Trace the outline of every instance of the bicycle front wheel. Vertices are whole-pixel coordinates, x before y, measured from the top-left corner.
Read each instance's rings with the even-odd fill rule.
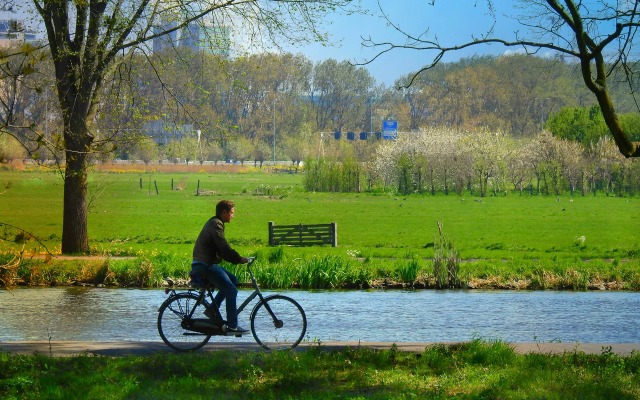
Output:
[[[168,299],[160,306],[157,323],[158,331],[163,341],[171,348],[178,351],[193,351],[198,349],[205,345],[212,336],[186,329],[184,323],[186,318],[207,318],[204,313],[209,305],[205,302],[198,305],[198,296],[190,293],[180,293]]]
[[[273,350],[286,350],[294,348],[300,343],[306,333],[307,323],[305,312],[299,304],[294,300],[286,296],[280,295],[273,295],[267,297],[256,305],[253,310],[250,317],[252,334],[257,343],[266,349]]]

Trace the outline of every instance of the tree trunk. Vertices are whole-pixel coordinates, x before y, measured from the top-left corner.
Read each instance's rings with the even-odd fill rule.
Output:
[[[624,131],[618,117],[607,89],[603,90],[594,92],[598,102],[606,124],[609,129],[620,152],[627,158],[633,158],[640,157],[640,142],[632,142]]]
[[[87,175],[88,153],[84,151],[77,151],[67,150],[66,155],[66,163],[64,185],[63,226],[61,249],[62,253],[66,254],[73,253],[85,253],[89,252],[89,248],[87,228],[87,209],[86,205],[87,189]]]
[[[62,254],[77,253],[86,253],[90,251],[88,239],[87,222],[87,204],[88,170],[89,156],[94,138],[89,132],[87,120],[91,121],[93,116],[86,117],[89,113],[85,103],[78,100],[72,105],[61,103],[67,106],[68,111],[64,114],[65,122],[64,137],[66,148],[65,178],[63,208],[63,227],[61,248]],[[75,95],[74,99],[84,99],[90,96]]]

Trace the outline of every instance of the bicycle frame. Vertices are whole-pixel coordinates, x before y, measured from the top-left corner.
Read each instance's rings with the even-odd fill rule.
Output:
[[[262,293],[259,288],[257,281],[251,268],[252,260],[247,266],[248,271],[251,279],[254,290],[241,304],[237,309],[238,316],[246,307],[248,305],[257,297],[259,297],[260,301],[264,301],[264,297]],[[272,317],[274,315],[271,313]]]
[[[255,257],[250,257],[247,266],[254,290],[240,305],[237,309],[237,316],[257,297],[260,299],[260,302],[264,302],[265,298],[260,289],[254,274],[251,268],[251,266],[255,260]],[[208,287],[203,287],[199,289],[198,288],[199,298],[195,306],[187,317],[191,318],[197,306],[201,304],[208,295],[211,305],[211,306],[215,308],[218,314],[221,315],[220,312],[219,307],[214,298],[213,295],[214,290]],[[282,322],[276,318],[268,303],[265,303],[265,308],[273,319],[277,327]],[[172,290],[172,295],[175,295],[175,290]]]

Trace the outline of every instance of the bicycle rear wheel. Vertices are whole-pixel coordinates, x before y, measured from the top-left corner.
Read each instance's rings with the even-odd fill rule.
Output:
[[[257,343],[263,347],[270,350],[286,350],[295,348],[303,338],[306,332],[307,322],[305,313],[301,306],[294,300],[286,296],[280,295],[273,295],[267,297],[256,305],[253,310],[250,317],[252,334]]]
[[[211,335],[196,332],[184,328],[184,320],[191,315],[191,318],[208,318],[203,314],[209,306],[206,301],[197,305],[198,298],[195,294],[189,293],[180,293],[169,298],[160,306],[157,323],[158,331],[163,341],[170,347],[178,351],[193,351],[198,349],[205,345],[209,340]],[[191,313],[194,307],[196,308],[192,315]]]

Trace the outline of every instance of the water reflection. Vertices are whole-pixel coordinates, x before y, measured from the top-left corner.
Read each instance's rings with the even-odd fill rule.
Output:
[[[295,291],[287,293],[300,302],[307,312],[309,338],[324,341],[339,340],[388,341],[451,341],[468,340],[476,337],[514,342],[543,341],[610,343],[640,342],[640,292],[526,292],[504,291],[381,291],[315,292]],[[75,340],[104,341],[121,340],[160,341],[156,328],[157,308],[166,297],[162,290],[70,288],[16,289],[12,291],[0,290],[0,341],[25,340]],[[241,322],[248,326],[250,307],[240,315]],[[240,291],[239,299],[245,298],[250,292]]]

